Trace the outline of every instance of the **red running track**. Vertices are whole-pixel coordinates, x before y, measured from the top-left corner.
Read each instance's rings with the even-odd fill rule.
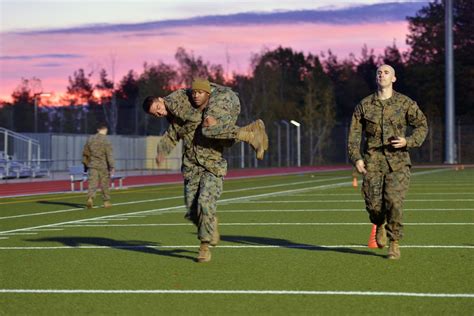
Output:
[[[6,197],[53,193],[64,192],[70,192],[71,185],[69,180],[33,181],[29,180],[29,182],[20,182],[0,184],[0,197]],[[278,175],[303,173],[308,172],[326,171],[337,170],[348,170],[351,168],[347,166],[335,167],[327,166],[325,167],[299,167],[277,168],[249,169],[239,169],[229,170],[226,179],[231,178],[235,178],[261,176]],[[184,181],[180,172],[173,174],[152,175],[142,176],[127,176],[123,181],[123,187],[134,186],[156,185],[170,183],[178,183]],[[76,190],[79,184],[76,183]],[[87,188],[87,184],[84,186]]]

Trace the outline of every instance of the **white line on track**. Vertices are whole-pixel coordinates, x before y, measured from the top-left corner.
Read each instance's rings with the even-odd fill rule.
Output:
[[[169,290],[163,289],[149,290],[128,290],[122,289],[118,290],[104,289],[23,289],[0,289],[0,293],[44,294],[222,294],[227,295],[231,294],[236,295],[322,295],[367,296],[381,296],[410,297],[446,298],[474,298],[474,293],[434,293],[412,292],[390,292],[368,291],[326,291],[304,290]]]
[[[262,209],[228,210],[230,209],[219,210],[219,214],[226,213],[242,213],[279,212],[289,213],[296,212],[362,212],[366,213],[364,208],[352,208],[350,209],[290,209],[292,210],[284,209]],[[441,212],[446,211],[444,212],[463,211],[474,211],[474,209],[466,208],[458,208],[454,209],[448,208],[423,208],[419,209],[404,209],[405,212],[421,212],[425,211],[430,212]],[[166,211],[166,213],[179,213],[183,211]]]
[[[358,203],[356,202],[364,203],[363,199],[341,200],[324,200],[320,199],[316,200],[311,200],[307,199],[303,200],[271,200],[255,201],[251,201],[239,202],[244,204],[251,203],[249,204],[256,203],[294,203],[340,203],[338,202],[345,203]],[[474,199],[406,199],[405,202],[474,202]]]
[[[63,222],[38,226],[21,228],[7,231],[0,231],[0,234],[3,234],[20,231],[30,230],[38,228],[59,226],[67,224],[80,223],[85,222],[89,222],[99,220],[106,220],[110,218],[123,217],[121,216],[146,214],[179,209],[183,209],[182,205],[176,206],[149,210],[125,213],[118,214],[98,217],[86,219]],[[321,189],[326,189],[352,185],[350,182],[340,182],[336,183],[316,186],[317,187],[309,187],[297,189],[293,189],[281,191],[259,194],[240,197],[224,199],[218,202],[218,204],[227,203],[245,200],[253,198],[275,196],[275,195],[288,194],[295,192],[302,192]],[[126,204],[131,204],[129,203],[123,203]]]
[[[282,223],[278,222],[260,223],[251,222],[247,223],[219,223],[219,226],[360,226],[368,226],[373,224],[367,222],[355,223],[332,223],[302,222],[293,222],[295,223],[287,222]],[[73,224],[65,225],[65,227],[156,227],[179,226],[191,226],[194,224],[188,223],[161,223],[139,224],[105,224],[99,225],[91,224],[85,223],[87,224],[79,224],[77,225]],[[404,223],[405,226],[469,226],[474,225],[474,223]]]
[[[194,249],[199,248],[199,245],[162,245],[158,246],[145,244],[141,245],[131,245],[129,246],[118,244],[117,245],[97,246],[27,246],[23,247],[19,246],[0,247],[0,250],[48,250],[81,249],[85,250],[92,249],[140,249],[144,248],[163,249],[180,249],[178,248]],[[260,245],[253,244],[237,245],[223,245],[219,244],[218,249],[253,249],[257,248],[267,249],[284,248],[307,249],[318,249],[325,248],[329,249],[340,248],[345,248],[349,249],[354,248],[368,248],[367,245],[319,245],[297,244],[291,243],[293,244],[282,244]],[[474,246],[464,245],[400,245],[400,248],[413,249],[474,249]]]
[[[251,190],[264,189],[285,186],[297,185],[311,183],[315,183],[345,179],[348,177],[332,177],[334,178],[329,178],[313,180],[302,181],[282,184],[278,184],[265,186],[260,186],[252,187],[241,189],[229,190],[225,190],[222,194],[229,193],[247,191]],[[84,208],[73,208],[67,209],[54,211],[34,213],[1,217],[0,216],[0,220],[16,218],[35,216],[55,214],[56,213],[61,213],[79,211],[84,211]],[[170,200],[179,199],[183,199],[182,195],[177,196],[167,197],[153,199],[114,203],[114,206],[132,205],[136,204],[156,202]],[[97,206],[93,208],[98,208]]]
[[[222,204],[256,198],[292,194],[299,192],[307,192],[309,191],[342,187],[351,185],[353,183],[349,182],[342,182],[296,189],[292,189],[274,192],[225,199],[218,201],[218,204]],[[38,228],[53,227],[66,224],[79,223],[94,220],[99,220],[130,215],[140,215],[171,210],[182,209],[182,206],[173,206],[175,207],[170,207],[134,212],[123,213],[114,215],[96,217],[94,218],[70,221],[56,223],[37,226],[20,228],[6,231],[0,231],[0,234],[4,234],[13,232],[30,230]],[[414,173],[413,176],[437,173],[447,171],[444,169],[432,170]],[[120,205],[143,203],[143,201],[135,201],[123,203]],[[327,181],[333,180],[332,178],[326,179],[310,180],[310,182]],[[255,187],[247,189],[251,190],[255,190]],[[286,183],[285,186],[291,185],[291,183]],[[338,177],[342,179],[346,177]],[[269,186],[264,186],[265,188]],[[171,197],[170,199],[175,197]]]

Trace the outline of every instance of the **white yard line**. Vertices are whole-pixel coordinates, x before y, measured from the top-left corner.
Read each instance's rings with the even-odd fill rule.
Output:
[[[376,296],[415,297],[438,298],[474,298],[474,293],[434,293],[412,292],[390,292],[368,291],[326,291],[304,290],[173,290],[161,289],[151,290],[147,289],[141,290],[134,290],[118,289],[116,290],[106,289],[22,289],[0,289],[0,293],[45,294],[176,294],[197,294],[252,295],[320,295],[333,296],[337,295],[352,296]]]
[[[265,186],[260,186],[252,187],[241,189],[229,190],[225,190],[222,194],[229,193],[239,192],[246,191],[254,191],[252,190],[271,188],[285,186],[297,185],[311,183],[315,183],[327,181],[331,181],[343,179],[347,179],[347,177],[333,177],[335,178],[330,178],[314,180],[303,181],[280,184]],[[72,212],[77,211],[84,211],[86,208],[72,208],[68,209],[53,211],[16,215],[0,217],[0,220],[25,217],[47,215],[58,213]],[[114,206],[132,205],[137,204],[156,202],[178,199],[183,200],[183,194],[178,196],[166,197],[161,198],[141,200],[135,201],[114,203]],[[98,206],[93,208],[99,208]]]
[[[170,207],[147,210],[143,211],[123,213],[114,215],[96,217],[94,218],[70,221],[56,223],[15,229],[6,231],[0,231],[0,234],[4,234],[21,231],[25,231],[40,228],[60,226],[66,224],[80,223],[93,220],[102,220],[110,218],[113,218],[130,215],[140,215],[163,211],[181,209],[184,207],[180,206],[173,206],[175,207]],[[223,199],[217,202],[220,204],[263,197],[267,197],[279,195],[291,194],[299,192],[306,192],[314,190],[319,190],[347,186],[351,186],[351,181],[309,187],[296,189],[292,189],[280,191],[233,198]],[[432,170],[414,173],[413,175],[420,175],[436,173],[446,171],[443,169],[439,169],[435,170]],[[143,201],[135,201],[123,203],[120,205],[126,205],[139,203],[143,203]],[[331,177],[330,179],[309,180],[314,182],[323,181],[332,181]],[[170,197],[162,199],[171,199],[176,197]],[[146,200],[149,201],[156,201],[154,200]],[[291,185],[287,183],[286,186]],[[334,179],[341,178],[339,177]],[[261,187],[265,188],[266,186]]]
[[[368,226],[373,224],[368,222],[352,223],[344,223],[312,222],[276,222],[260,223],[250,222],[248,223],[219,223],[219,226]],[[73,224],[65,225],[65,227],[156,227],[179,226],[194,226],[190,223],[160,223],[138,224],[101,224],[87,223],[85,224],[79,224],[77,225]],[[474,223],[404,223],[405,226],[469,226],[474,225]]]
[[[178,249],[182,248],[189,249],[194,249],[199,248],[199,245],[161,245],[159,246],[143,244],[145,245],[130,245],[130,246],[118,244],[117,245],[97,246],[83,246],[85,245],[77,246],[26,246],[22,247],[20,246],[0,247],[0,250],[58,250],[71,249],[69,250],[78,249],[86,250],[97,249],[140,249],[144,248],[163,249]],[[292,243],[290,244],[254,244],[232,245],[222,245],[220,244],[215,248],[220,249],[253,249],[257,248],[267,249],[284,248],[307,249],[316,249],[325,248],[329,249],[340,248],[368,248],[367,245],[313,245]],[[413,249],[474,249],[474,246],[466,245],[400,245],[400,248]]]
[[[255,201],[251,201],[239,202],[244,204],[251,203],[249,204],[258,203],[340,203],[338,202],[344,203],[365,202],[362,198],[361,199],[345,200],[320,200],[322,199],[314,200],[271,200]],[[405,199],[404,202],[474,202],[474,199]]]
[[[113,215],[103,216],[86,219],[70,221],[56,223],[37,226],[21,228],[7,231],[0,231],[0,234],[5,234],[13,232],[29,230],[40,228],[49,227],[59,226],[67,224],[72,224],[77,223],[88,222],[96,220],[103,220],[130,215],[144,214],[164,211],[178,209],[183,209],[183,206],[173,206],[175,207],[170,207],[154,209],[149,210],[117,214]],[[241,197],[231,198],[225,199],[218,201],[219,204],[226,203],[254,198],[271,196],[283,194],[287,194],[293,192],[301,192],[320,189],[326,189],[331,188],[351,185],[350,181],[332,184],[322,185],[315,187],[304,188],[287,190],[261,194],[252,195]]]

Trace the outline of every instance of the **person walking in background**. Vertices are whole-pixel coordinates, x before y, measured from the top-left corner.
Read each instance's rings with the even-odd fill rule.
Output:
[[[371,222],[377,226],[376,235],[376,241],[379,248],[384,248],[387,242],[387,235],[390,241],[390,245],[387,258],[392,259],[400,259],[399,241],[403,235],[403,202],[409,186],[411,162],[408,149],[421,146],[426,137],[428,130],[426,118],[416,103],[408,97],[393,90],[393,84],[396,80],[395,71],[390,65],[383,65],[377,68],[376,77],[377,91],[365,98],[356,106],[352,117],[348,139],[348,146],[349,156],[358,172],[363,174],[363,180],[362,189],[366,206]],[[361,143],[363,132],[366,139],[362,156],[361,149]],[[409,125],[412,129],[410,135],[406,135]]]
[[[110,201],[110,192],[109,188],[110,182],[110,177],[113,176],[115,169],[115,162],[114,162],[112,145],[107,137],[108,128],[105,123],[100,123],[97,128],[97,133],[94,135],[89,137],[83,149],[83,163],[88,172],[88,192],[86,205],[88,209],[93,208],[96,191],[100,185],[102,189],[102,195],[105,208],[110,208],[112,205]]]

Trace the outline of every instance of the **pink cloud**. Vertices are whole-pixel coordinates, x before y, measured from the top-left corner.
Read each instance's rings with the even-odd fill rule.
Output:
[[[115,60],[115,80],[119,81],[131,68],[141,73],[144,62],[153,63],[159,61],[175,64],[174,54],[180,46],[209,62],[222,65],[226,69],[228,65],[229,72],[248,73],[251,54],[260,53],[264,48],[273,49],[279,46],[288,47],[306,53],[319,54],[330,49],[340,58],[347,57],[351,52],[360,55],[361,48],[365,44],[376,53],[380,53],[395,40],[400,50],[406,50],[405,38],[408,31],[407,22],[399,22],[345,25],[313,24],[308,23],[292,24],[232,26],[221,27],[211,26],[177,27],[159,31],[143,33],[138,32],[95,34],[39,34],[31,35],[1,34],[2,46],[0,62],[0,98],[5,100],[9,97],[22,78],[36,77],[41,79],[43,90],[47,91],[64,92],[68,84],[68,78],[75,70],[82,68],[87,72],[94,71],[97,75],[99,68],[105,68],[110,75],[112,71],[112,60]],[[230,59],[227,65],[227,54]]]

